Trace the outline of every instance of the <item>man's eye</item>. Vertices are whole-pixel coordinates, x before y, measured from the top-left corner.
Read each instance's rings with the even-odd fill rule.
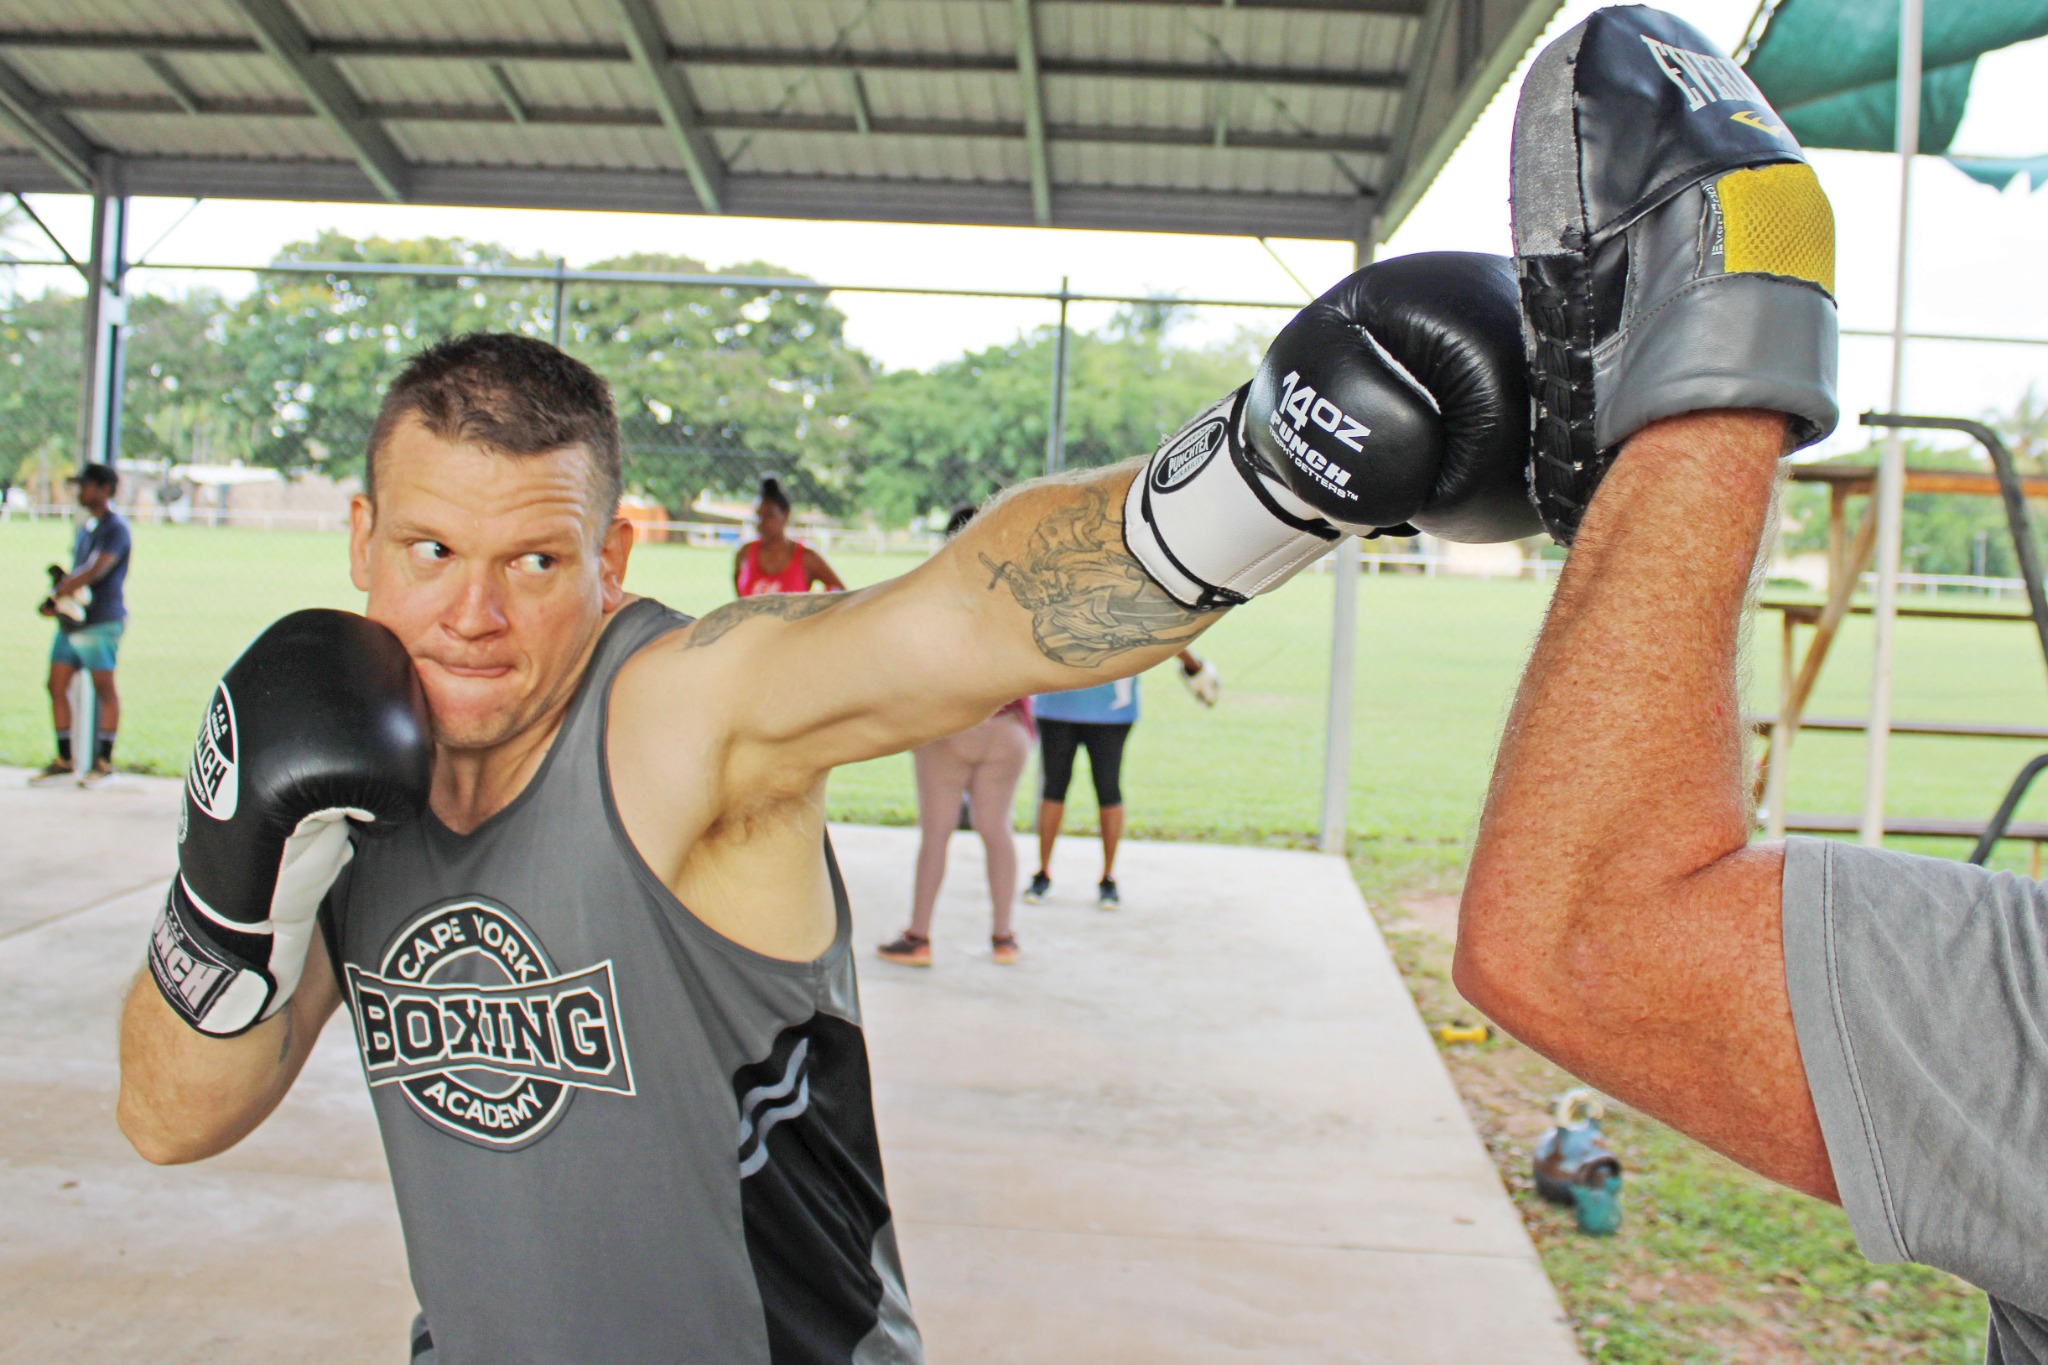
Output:
[[[555,557],[541,552],[531,552],[520,557],[516,562],[520,569],[530,572],[543,572],[554,567],[557,561]]]
[[[440,563],[453,556],[452,552],[442,543],[428,540],[413,542],[412,549],[414,556],[429,563]]]

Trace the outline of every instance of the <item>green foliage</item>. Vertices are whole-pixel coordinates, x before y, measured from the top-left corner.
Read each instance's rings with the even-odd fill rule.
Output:
[[[1914,493],[1905,497],[1900,564],[1904,573],[2017,577],[2020,571],[2000,498],[1950,494]],[[1787,547],[1794,553],[1826,550],[1828,491],[1811,484],[1790,486],[1786,495]],[[2016,464],[2023,473],[2039,473],[2048,443],[2048,420],[2030,388],[2012,411],[1993,422],[2013,443]],[[1904,443],[1906,467],[1991,473],[1989,459],[1977,448],[1936,448],[1910,438]],[[1873,447],[1831,460],[1831,464],[1876,467],[1881,448]],[[2040,504],[2030,504],[2035,539],[2048,563],[2048,534]]]
[[[884,373],[846,339],[844,315],[821,293],[742,285],[682,288],[621,282],[581,282],[566,290],[563,345],[610,381],[621,417],[627,486],[681,516],[701,493],[747,498],[761,474],[776,473],[801,505],[839,518],[899,525],[964,499],[976,499],[1043,470],[1056,333],[1048,327],[924,372]],[[248,462],[294,472],[315,467],[337,479],[358,473],[382,391],[414,351],[439,338],[476,329],[555,334],[553,281],[395,277],[346,267],[398,265],[549,269],[554,262],[459,238],[358,239],[332,231],[282,249],[278,262],[339,262],[321,275],[262,272],[252,293],[230,304],[208,291],[180,297],[135,296],[130,305],[124,450],[130,457],[194,463]],[[1099,332],[1069,334],[1067,463],[1081,467],[1137,455],[1250,374],[1264,337],[1188,349],[1171,340],[1184,311],[1166,299],[1125,309]],[[51,293],[0,304],[0,477],[68,471],[76,426],[81,314],[77,298]],[[594,262],[595,271],[787,277],[778,265],[746,261],[714,272],[690,256],[642,253]]]
[[[855,415],[868,389],[874,364],[844,339],[844,316],[820,294],[743,287],[686,289],[632,284],[580,284],[570,295],[565,345],[611,383],[626,437],[628,485],[679,512],[705,490],[743,496],[763,473],[776,473],[799,502],[836,514],[849,510],[857,481]],[[749,261],[713,273],[701,262],[682,256],[639,254],[597,262],[594,270],[763,276],[788,274],[778,266]]]
[[[287,470],[318,466],[336,478],[361,472],[365,443],[383,389],[411,354],[432,341],[468,331],[501,330],[543,335],[553,293],[547,284],[458,278],[394,278],[334,271],[324,275],[268,274],[224,318],[224,348],[233,366],[232,382],[221,392],[221,401],[251,423],[245,456],[252,462]],[[276,260],[418,265],[545,266],[549,262],[516,256],[499,246],[449,238],[358,240],[330,230],[311,241],[290,244]]]
[[[949,501],[974,500],[1044,471],[1057,332],[1047,326],[1005,345],[987,348],[922,373],[896,373],[878,379],[863,413],[861,501],[885,522],[897,524],[944,507]],[[1070,333],[1065,428],[1068,467],[1092,466],[1149,453],[1162,437],[1250,377],[1265,343],[1245,333],[1223,344],[1197,349],[1176,348],[1169,339],[1175,312],[1167,301],[1121,311],[1100,333]]]
[[[78,299],[46,291],[37,297],[13,299],[0,318],[0,410],[0,479],[47,487],[49,479],[68,473],[75,462],[70,449],[76,433],[82,315]]]

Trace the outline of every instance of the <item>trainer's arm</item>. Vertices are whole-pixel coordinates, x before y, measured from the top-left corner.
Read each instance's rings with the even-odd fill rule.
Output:
[[[1781,846],[1751,846],[1736,665],[1748,595],[1787,437],[1782,416],[1728,411],[1662,420],[1634,436],[1606,476],[1584,520],[1513,707],[1478,836],[1462,906],[1454,977],[1460,990],[1508,1031],[1575,1074],[1767,1176],[1824,1199],[1837,1192],[1793,1030],[1780,926]]]
[[[230,1149],[263,1121],[287,1093],[340,999],[324,944],[316,934],[310,946],[301,984],[282,1010],[247,1032],[232,1038],[210,1037],[192,1028],[168,1006],[146,967],[131,984],[120,1026],[120,1083],[116,1114],[120,1129],[143,1158],[158,1165],[197,1161]]]
[[[1078,687],[1135,674],[1175,654],[1220,614],[1191,612],[1168,597],[1129,553],[1123,539],[1123,503],[1136,463],[1077,477],[1036,481],[1007,493],[931,559],[898,579],[850,593],[766,595],[726,604],[637,661],[620,682],[629,694],[689,695],[727,715],[726,774],[743,790],[794,794],[810,790],[823,773],[841,764],[899,751],[973,725],[1019,695]]]

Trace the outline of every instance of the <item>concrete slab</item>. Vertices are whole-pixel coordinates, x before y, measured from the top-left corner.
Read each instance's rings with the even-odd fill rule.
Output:
[[[0,843],[0,939],[46,920],[167,879],[176,866],[176,828],[179,783],[120,775],[88,790],[71,783],[39,788],[26,787],[27,773],[0,768],[0,822],[4,822],[4,843]]]
[[[934,1361],[1567,1361],[1579,1358],[1550,1285],[1342,862],[1310,854],[1190,845],[1126,845],[1117,870],[1126,908],[1096,911],[1091,876],[1062,876],[1061,867],[1093,859],[1092,847],[1065,847],[1050,903],[1017,911],[1023,961],[1000,968],[987,958],[987,901],[979,841],[955,834],[930,970],[870,962],[861,973],[883,1148],[913,1299]],[[860,927],[871,943],[894,935],[906,914],[914,831],[861,829],[834,833]]]
[[[1554,1297],[1342,865],[1310,854],[1130,844],[1120,869],[1129,908],[1113,915],[1061,900],[1019,911],[1025,961],[1010,969],[989,962],[978,843],[960,835],[940,916],[938,965],[927,973],[864,961],[862,976],[883,1144],[913,1299],[935,1362],[1576,1360]],[[177,784],[136,779],[92,792],[26,789],[18,772],[0,773],[0,1133],[0,1360],[378,1361],[396,1359],[414,1306],[378,1138],[349,1038],[333,1027],[279,1113],[232,1153],[197,1167],[159,1171],[135,1159],[113,1127],[114,1018],[169,870]],[[901,927],[914,843],[908,830],[837,829],[862,950]]]

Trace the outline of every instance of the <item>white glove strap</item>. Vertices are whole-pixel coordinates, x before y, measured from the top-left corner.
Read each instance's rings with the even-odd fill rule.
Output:
[[[1162,444],[1131,485],[1124,509],[1125,546],[1152,578],[1177,602],[1196,611],[1237,605],[1278,586],[1331,548],[1341,535],[1283,487],[1243,467],[1240,436],[1243,388],[1206,410]]]
[[[352,858],[354,849],[349,836],[349,817],[369,822],[372,813],[348,807],[318,811],[302,819],[284,844],[268,920],[249,924],[224,918],[185,884],[186,901],[204,918],[232,933],[271,936],[268,960],[262,964],[269,975],[243,969],[221,993],[198,1024],[201,1031],[222,1036],[236,1033],[278,1012],[289,1001],[302,975],[321,900]]]
[[[277,1011],[291,996],[300,980],[322,898],[354,856],[348,821],[351,816],[366,822],[375,819],[368,811],[352,809],[327,809],[305,817],[285,843],[271,907],[272,950],[269,965],[276,989],[263,1018]]]

